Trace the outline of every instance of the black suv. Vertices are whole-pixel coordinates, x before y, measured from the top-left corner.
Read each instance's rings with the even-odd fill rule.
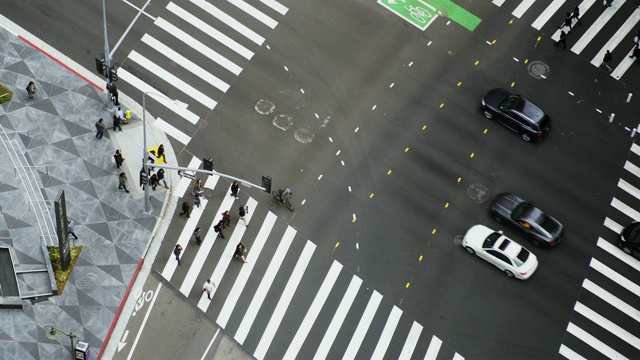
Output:
[[[482,109],[485,117],[496,120],[521,136],[523,140],[528,142],[533,140],[540,141],[550,129],[551,123],[551,119],[543,111],[520,95],[515,95],[503,89],[493,89],[488,92],[482,100]]]

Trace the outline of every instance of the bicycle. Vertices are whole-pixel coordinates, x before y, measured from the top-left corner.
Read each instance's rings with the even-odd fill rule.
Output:
[[[412,17],[417,21],[424,23],[430,18],[432,17],[432,14],[427,10],[423,8],[414,6],[405,6],[406,9],[409,10],[411,17]]]
[[[281,192],[277,191],[272,191],[272,194],[277,201],[278,199],[278,202],[286,206],[290,211],[294,211],[294,208],[292,204],[286,199],[283,201],[282,202],[280,196]]]

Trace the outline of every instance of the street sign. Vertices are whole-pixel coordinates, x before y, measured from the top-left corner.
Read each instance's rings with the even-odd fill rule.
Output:
[[[421,0],[378,0],[377,2],[415,26],[424,31],[436,18],[438,14],[435,8]]]
[[[192,174],[185,171],[178,171],[178,175],[181,177],[184,177],[188,179],[195,180],[196,180],[196,177],[195,172]]]

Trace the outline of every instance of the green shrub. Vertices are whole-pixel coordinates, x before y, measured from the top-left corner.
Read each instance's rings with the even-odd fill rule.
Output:
[[[2,104],[11,101],[13,94],[13,92],[1,85],[0,86],[0,104]]]

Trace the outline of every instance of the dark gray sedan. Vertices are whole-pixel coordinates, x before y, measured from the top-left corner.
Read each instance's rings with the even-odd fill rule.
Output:
[[[515,195],[508,193],[502,193],[493,200],[490,210],[492,215],[497,222],[507,224],[511,226],[529,240],[535,246],[541,246],[552,247],[556,245],[560,242],[563,231],[563,225],[554,218],[546,214],[536,207]]]

